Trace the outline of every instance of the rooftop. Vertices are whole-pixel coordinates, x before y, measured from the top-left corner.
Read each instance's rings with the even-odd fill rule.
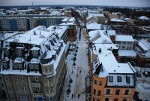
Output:
[[[132,57],[136,57],[136,52],[133,50],[119,50],[118,52],[119,56],[125,56]]]
[[[116,35],[116,37],[115,41],[127,41],[134,42],[134,40],[132,36],[133,35]]]
[[[112,52],[113,48],[111,47],[114,47],[114,44],[94,44],[96,48],[96,49],[97,50],[93,49],[93,53],[97,55],[98,55],[98,60],[99,58],[100,63],[102,63],[103,68],[105,72],[110,73],[134,73],[134,69],[133,68],[130,64],[131,63],[118,63]],[[99,52],[99,49],[101,49],[101,52]]]

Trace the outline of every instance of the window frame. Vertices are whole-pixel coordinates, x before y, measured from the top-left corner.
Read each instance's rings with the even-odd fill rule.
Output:
[[[113,82],[113,76],[109,76],[109,82]]]
[[[117,82],[122,82],[122,77],[121,76],[117,76]]]

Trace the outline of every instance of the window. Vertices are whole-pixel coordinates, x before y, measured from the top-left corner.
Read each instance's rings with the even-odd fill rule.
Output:
[[[99,85],[102,85],[102,81],[99,81]]]
[[[97,80],[94,80],[94,84],[97,84]]]
[[[126,46],[122,46],[123,50],[125,47]]]
[[[124,94],[127,95],[129,94],[129,90],[125,90]]]
[[[98,96],[102,95],[101,94],[101,91],[99,89],[98,91]]]
[[[122,80],[121,76],[117,76],[117,80],[118,82],[122,82]]]
[[[118,101],[117,97],[116,99],[115,97],[114,101]]]
[[[116,90],[116,95],[119,95],[120,91],[121,90]]]
[[[130,77],[126,76],[126,82],[129,83],[130,83]]]
[[[35,78],[34,76],[35,81],[39,81],[39,78],[35,76]]]
[[[123,101],[127,101],[126,97],[125,99],[124,97]]]
[[[96,91],[95,88],[93,93],[95,96],[96,92]]]
[[[45,67],[45,73],[48,73],[48,69],[49,68]]]
[[[105,101],[109,101],[109,98],[105,98]]]
[[[106,92],[106,94],[110,94],[110,89],[107,89]]]
[[[109,82],[113,82],[113,76],[109,76]]]

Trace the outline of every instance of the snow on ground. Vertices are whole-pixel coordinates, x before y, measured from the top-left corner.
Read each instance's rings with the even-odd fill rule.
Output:
[[[135,67],[136,71],[140,73],[141,75],[141,77],[137,77],[137,81],[136,85],[137,83],[136,87],[136,91],[139,92],[139,98],[143,100],[143,101],[148,100],[146,101],[150,101],[150,95],[149,97],[150,93],[150,77],[145,77],[143,74],[144,71],[150,71],[150,68],[145,68],[141,67],[143,68],[137,67]]]
[[[61,96],[60,101],[86,101],[85,98],[86,98],[85,87],[85,77],[87,77],[89,70],[88,64],[87,49],[87,45],[83,34],[81,34],[81,40],[78,40],[74,43],[78,46],[78,50],[77,52],[73,51],[71,51],[69,55],[67,57],[67,63],[68,69],[66,77],[66,79],[63,90]],[[77,60],[75,61],[76,65],[74,67],[73,64],[74,62],[73,57],[75,57],[75,53],[77,54],[76,57]],[[66,93],[68,89],[70,89],[70,92],[67,96],[67,93]],[[72,83],[69,83],[70,79],[74,80],[73,81]]]

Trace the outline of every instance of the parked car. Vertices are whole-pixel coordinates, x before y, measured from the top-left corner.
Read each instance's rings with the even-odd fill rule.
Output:
[[[144,71],[143,74],[145,77],[148,77],[149,75],[147,71]]]

